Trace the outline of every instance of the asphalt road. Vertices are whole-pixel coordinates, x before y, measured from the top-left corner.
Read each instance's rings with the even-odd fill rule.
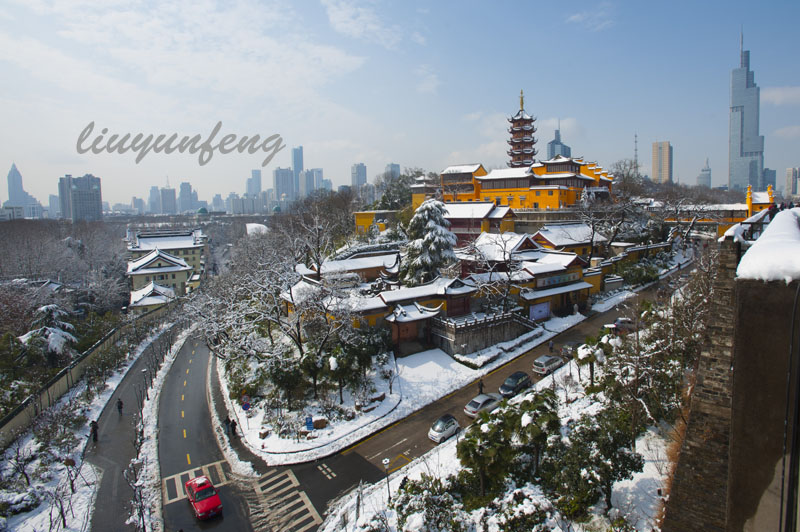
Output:
[[[191,530],[246,531],[252,530],[247,506],[242,495],[243,487],[237,485],[227,474],[229,470],[214,436],[207,399],[207,369],[210,353],[200,339],[193,337],[186,341],[176,358],[163,386],[159,404],[159,458],[162,481],[163,514],[166,531]],[[223,506],[223,514],[203,522],[196,519],[184,495],[183,482],[200,474],[207,474],[217,486]]]

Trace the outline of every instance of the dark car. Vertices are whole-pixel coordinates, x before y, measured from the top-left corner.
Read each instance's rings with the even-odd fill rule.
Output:
[[[199,476],[189,480],[185,484],[185,489],[188,500],[195,514],[198,519],[207,519],[222,513],[222,503],[211,481],[205,476]]]
[[[521,391],[531,386],[531,379],[529,375],[522,371],[517,371],[510,375],[499,388],[499,392],[503,398],[509,398],[517,394]]]

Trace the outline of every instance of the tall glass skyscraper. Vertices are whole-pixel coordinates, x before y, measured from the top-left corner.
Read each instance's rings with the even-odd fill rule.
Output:
[[[756,190],[763,190],[764,148],[764,137],[759,134],[760,88],[754,83],[754,73],[750,69],[750,52],[744,50],[740,45],[740,67],[732,70],[731,79],[730,126],[729,135],[729,189],[745,190],[749,184]]]
[[[303,147],[300,146],[292,149],[292,157],[293,185],[293,189],[291,199],[299,199],[300,195],[300,173],[304,170],[303,161]]]
[[[547,151],[548,159],[553,159],[557,155],[561,155],[565,157],[571,157],[571,148],[562,142],[561,139],[560,129],[555,129],[555,139],[547,143]]]

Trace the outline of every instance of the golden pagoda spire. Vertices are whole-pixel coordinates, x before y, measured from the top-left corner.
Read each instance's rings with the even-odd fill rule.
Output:
[[[524,99],[523,90],[521,90],[520,93],[520,110],[524,110]]]

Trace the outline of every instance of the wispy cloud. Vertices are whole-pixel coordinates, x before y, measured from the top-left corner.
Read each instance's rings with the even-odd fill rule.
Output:
[[[418,93],[436,94],[438,88],[441,83],[437,73],[428,65],[423,65],[415,70],[415,74],[419,77],[416,89]]]
[[[373,8],[372,5],[354,0],[321,0],[325,8],[332,28],[339,33],[353,38],[365,40],[376,43],[387,48],[395,48],[401,40],[403,32],[400,27],[387,25],[382,21]]]
[[[786,87],[766,87],[761,90],[761,96],[764,102],[779,106],[780,105],[800,105],[800,87],[796,86],[790,86]]]
[[[781,138],[791,139],[800,138],[800,125],[795,125],[793,126],[787,126],[779,129],[774,132],[774,135]]]
[[[578,24],[590,31],[599,31],[607,29],[614,25],[614,21],[612,15],[613,6],[607,2],[603,2],[593,9],[581,11],[570,15],[566,18],[566,22]]]

